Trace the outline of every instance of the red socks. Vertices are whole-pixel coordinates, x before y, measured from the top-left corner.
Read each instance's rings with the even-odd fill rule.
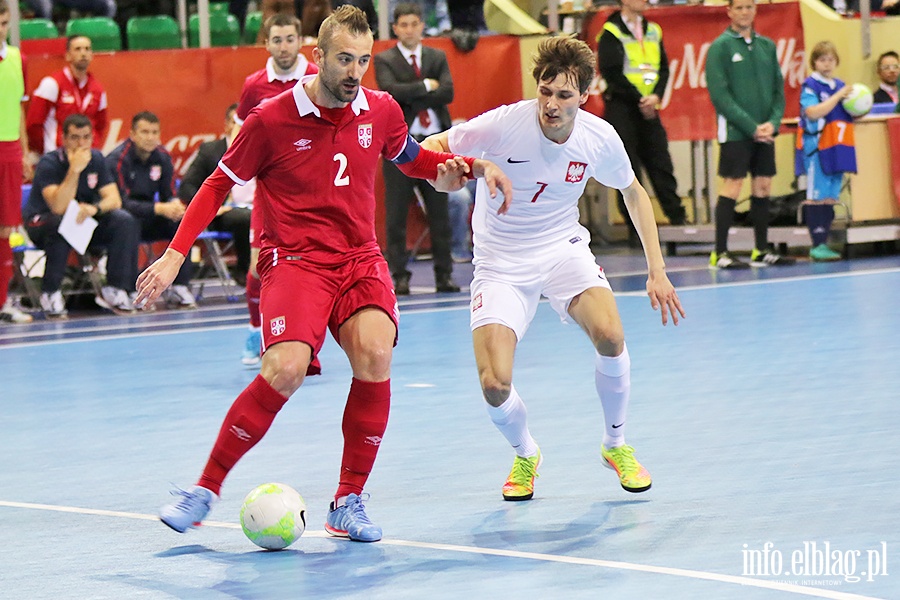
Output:
[[[246,298],[248,307],[251,326],[258,329],[261,325],[260,306],[261,280],[248,272],[246,280]]]
[[[9,284],[11,280],[13,272],[13,255],[8,238],[0,238],[0,308],[5,304],[7,297]]]
[[[197,484],[219,495],[221,486],[228,473],[242,456],[248,452],[266,433],[278,412],[288,400],[272,387],[260,374],[248,386],[235,400],[225,418],[207,464]]]
[[[352,493],[361,494],[374,463],[388,420],[390,405],[390,380],[379,382],[366,382],[353,378],[344,414],[342,427],[344,438],[344,446],[339,486],[335,496],[336,500]]]

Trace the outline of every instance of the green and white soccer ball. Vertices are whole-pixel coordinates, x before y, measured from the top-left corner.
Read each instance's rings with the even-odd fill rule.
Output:
[[[255,544],[267,550],[280,550],[288,547],[302,535],[305,529],[306,507],[304,500],[298,492],[289,486],[278,483],[267,483],[256,488],[247,495],[240,510],[240,522],[245,535]]]
[[[861,117],[868,113],[872,108],[874,101],[874,97],[872,92],[866,85],[859,83],[852,84],[852,90],[848,96],[842,100],[843,107],[848,113],[854,117]]]

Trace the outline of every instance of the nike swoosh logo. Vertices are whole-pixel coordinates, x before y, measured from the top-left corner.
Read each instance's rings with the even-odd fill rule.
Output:
[[[529,162],[529,160],[514,160],[510,158],[507,158],[507,163],[512,164],[517,164]]]
[[[620,428],[620,427],[624,425],[624,422],[617,425],[613,424],[611,427],[614,429]]]

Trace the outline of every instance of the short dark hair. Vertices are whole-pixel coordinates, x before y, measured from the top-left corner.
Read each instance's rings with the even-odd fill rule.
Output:
[[[136,127],[139,121],[145,121],[152,124],[159,124],[160,120],[157,115],[149,111],[141,111],[134,115],[131,121],[131,128],[133,131]]]
[[[533,76],[536,82],[553,81],[559,74],[564,74],[571,78],[581,94],[585,93],[593,80],[596,63],[596,58],[588,45],[584,42],[573,38],[561,36],[543,40],[538,46],[537,55],[533,57]]]
[[[10,12],[9,4],[8,4],[7,0],[0,0],[0,15],[6,14]]]
[[[889,57],[900,60],[900,54],[892,50],[890,50],[883,53],[878,57],[876,65],[880,67],[882,60]]]
[[[324,53],[326,53],[338,29],[345,29],[352,35],[357,37],[371,33],[365,13],[358,7],[345,3],[332,12],[322,23],[319,29],[317,43],[318,48]]]
[[[239,106],[239,103],[233,103],[226,109],[225,116],[226,120],[233,112],[236,112]]]
[[[83,114],[75,113],[77,114],[72,114],[65,118],[63,122],[63,134],[68,135],[71,129],[78,129],[86,127],[92,128],[92,123],[88,117]]]
[[[74,34],[67,36],[66,49],[67,53],[71,49],[71,45],[74,39],[80,38],[84,38],[88,39],[91,44],[92,48],[92,41],[90,37],[86,35],[82,34]]]
[[[271,28],[275,26],[283,27],[286,26],[293,26],[295,29],[298,36],[299,37],[301,33],[301,21],[296,16],[283,13],[276,13],[276,14],[267,19],[263,27],[265,38],[267,40],[269,39]]]
[[[420,20],[424,20],[422,8],[419,3],[407,2],[404,3],[398,3],[395,7],[393,15],[393,20],[395,24],[401,17],[409,15],[416,15]]]

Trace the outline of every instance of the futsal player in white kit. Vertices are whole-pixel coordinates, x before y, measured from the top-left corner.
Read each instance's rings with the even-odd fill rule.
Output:
[[[525,404],[511,381],[515,350],[532,320],[542,293],[564,323],[575,322],[585,330],[596,349],[595,380],[606,420],[601,452],[603,464],[617,471],[623,489],[637,493],[651,488],[651,476],[634,456],[634,449],[625,443],[624,433],[630,392],[630,361],[615,300],[602,268],[597,265],[589,246],[590,234],[579,222],[578,202],[590,177],[623,193],[628,211],[641,239],[648,266],[647,292],[654,310],[660,309],[663,326],[686,315],[667,276],[650,199],[633,172],[621,139],[607,122],[579,108],[587,99],[587,89],[594,75],[595,56],[584,42],[562,37],[542,41],[535,56],[533,74],[537,83],[537,99],[500,107],[423,141],[423,147],[488,159],[501,165],[514,185],[513,201],[506,215],[498,213],[502,198],[492,198],[479,180],[473,220],[475,274],[471,289],[471,325],[478,374],[491,419],[516,451],[515,463],[501,491],[505,500],[528,500],[533,497],[534,479],[543,457],[528,429]]]

